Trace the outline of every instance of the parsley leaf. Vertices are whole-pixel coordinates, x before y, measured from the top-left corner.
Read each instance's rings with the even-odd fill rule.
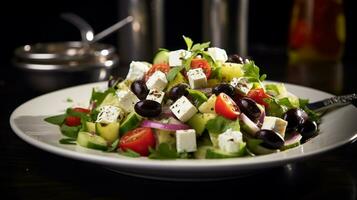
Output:
[[[207,101],[208,99],[204,93],[198,90],[190,89],[186,89],[191,97],[194,99],[194,103],[196,107],[198,107],[203,103]]]
[[[309,99],[303,99],[299,98],[299,103],[300,107],[304,108],[302,107],[304,107],[309,103]]]
[[[71,116],[78,117],[82,120],[87,121],[91,120],[90,119],[89,115],[85,113],[81,112],[74,111],[74,109],[70,108],[69,107],[66,111],[67,115]]]
[[[61,125],[63,124],[65,119],[67,115],[65,114],[60,114],[62,115],[58,115],[45,118],[44,120],[49,123],[56,125]]]
[[[150,148],[150,153],[149,158],[152,159],[175,159],[179,157],[179,156],[175,148],[171,147],[169,144],[165,143],[160,143],[157,149],[157,150]]]
[[[130,149],[126,149],[125,151],[121,151],[120,154],[125,156],[132,157],[140,157],[140,154]]]
[[[259,69],[260,71],[259,67],[256,66],[253,61],[251,61],[246,63],[245,63],[242,68],[243,68],[244,72],[244,76],[253,78],[259,80],[260,76],[259,75]]]
[[[167,75],[167,80],[170,81],[174,80],[176,76],[183,68],[184,67],[174,67],[172,68],[171,68]]]
[[[59,143],[62,144],[75,145],[76,143],[76,139],[72,138],[63,138],[59,140]]]
[[[281,105],[275,98],[265,98],[264,101],[270,106],[266,107],[267,115],[269,116],[282,117],[282,116],[286,110],[286,108]]]
[[[169,51],[169,50],[165,48],[159,48],[157,52],[164,51],[170,52]]]
[[[183,65],[186,70],[188,71],[190,68],[191,63],[192,59],[196,57],[198,54],[198,52],[196,52],[192,53],[192,54],[188,59],[184,59],[183,61]]]
[[[279,105],[285,106],[287,109],[295,108],[295,107],[291,102],[288,97],[285,97],[277,100]]]
[[[192,39],[183,35],[183,38],[187,46],[187,50],[190,51],[193,44],[193,43]]]
[[[267,76],[268,75],[264,74],[260,76],[260,81],[264,81],[267,77]]]
[[[265,80],[267,76],[268,75],[264,74],[261,77],[260,74],[260,70],[258,66],[257,67],[253,61],[248,61],[250,62],[245,63],[242,68],[243,68],[244,72],[244,76],[248,77],[250,81],[256,82],[260,82]]]
[[[60,128],[62,134],[68,137],[73,138],[77,138],[78,133],[81,128],[81,125],[77,126],[67,126],[66,124],[62,124]]]
[[[206,127],[209,132],[213,134],[218,134],[222,133],[228,129],[231,128],[236,131],[239,131],[240,129],[239,120],[233,121],[225,118],[221,116],[218,116],[213,119],[208,120],[207,124],[206,122]]]
[[[230,128],[234,130],[235,131],[240,131],[240,122],[238,118],[236,121],[229,122],[231,123],[228,125],[228,128]]]
[[[119,140],[120,139],[116,139],[108,148],[107,150],[108,152],[112,152],[116,150],[118,146]]]
[[[101,92],[95,91],[94,87],[92,90],[92,94],[91,97],[90,102],[96,102],[96,105],[100,105],[104,99],[107,95],[107,94],[111,93],[115,93],[116,90],[113,88],[108,88],[105,92]]]
[[[204,50],[204,49],[209,47],[210,43],[211,42],[207,42],[203,43],[198,43],[192,46],[191,51],[195,51]]]
[[[323,114],[315,112],[314,111],[309,109],[307,106],[307,105],[309,102],[309,100],[307,99],[301,99],[299,98],[300,109],[301,107],[308,115],[310,119],[317,122],[318,123],[322,122],[321,121],[321,115]]]

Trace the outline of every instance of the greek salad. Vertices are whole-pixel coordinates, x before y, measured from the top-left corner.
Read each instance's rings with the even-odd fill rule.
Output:
[[[283,83],[265,82],[266,74],[261,75],[260,70],[252,60],[245,59],[236,54],[228,56],[225,50],[217,47],[210,47],[210,42],[194,44],[190,38],[182,36],[188,48],[171,51],[164,49],[159,49],[151,63],[139,61],[134,61],[130,63],[128,74],[125,79],[115,78],[109,79],[106,89],[93,88],[88,107],[69,107],[64,114],[49,117],[44,120],[59,126],[60,130],[64,137],[59,142],[63,144],[72,144],[103,151],[113,152],[132,157],[147,157],[151,159],[174,159],[178,158],[197,159],[214,159],[253,156],[278,152],[298,146],[318,133],[319,116],[306,107],[308,100],[302,99],[287,91]]]

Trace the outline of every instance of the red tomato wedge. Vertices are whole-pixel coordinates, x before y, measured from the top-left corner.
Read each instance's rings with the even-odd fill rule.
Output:
[[[160,71],[166,74],[169,72],[170,68],[170,66],[166,63],[161,63],[159,64],[153,64],[151,68],[146,72],[145,77],[145,81],[147,81],[151,75],[155,73],[155,72],[159,70]]]
[[[248,94],[247,95],[248,97],[252,99],[257,103],[266,106],[264,107],[268,107],[268,104],[263,100],[270,97],[264,92],[265,91],[261,88],[257,88],[259,89],[254,89],[250,90]]]
[[[151,128],[137,128],[133,130],[128,132],[120,139],[119,146],[123,151],[129,149],[138,153],[142,156],[148,156],[149,152],[149,147],[154,148],[155,146],[155,139],[154,134]]]
[[[79,117],[69,116],[67,116],[65,120],[65,124],[68,126],[77,126],[81,124],[81,121]]]
[[[71,116],[67,116],[65,120],[65,124],[68,126],[77,126],[81,124],[81,119],[79,117]],[[90,112],[90,110],[85,108],[75,107],[77,108],[73,108],[73,111],[78,112],[89,114]]]
[[[215,110],[217,114],[229,119],[234,120],[240,115],[240,110],[236,103],[227,95],[224,93],[220,93],[217,97],[215,104]]]
[[[204,59],[200,59],[200,58],[198,59],[192,59],[191,63],[190,65],[192,69],[198,68],[202,68],[208,80],[209,76],[210,78],[211,72],[211,67],[208,62]]]

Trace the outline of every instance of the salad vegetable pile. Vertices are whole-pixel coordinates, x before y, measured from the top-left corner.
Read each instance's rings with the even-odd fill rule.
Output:
[[[62,133],[65,137],[59,141],[63,144],[77,144],[84,147],[111,152],[133,157],[147,156],[152,159],[173,159],[180,158],[199,159],[226,158],[252,156],[277,152],[298,146],[303,142],[317,134],[319,118],[317,114],[306,107],[308,100],[299,98],[288,92],[283,83],[264,82],[266,75],[261,75],[259,69],[253,61],[242,58],[236,54],[228,56],[225,50],[217,47],[209,47],[210,42],[194,44],[190,38],[183,36],[188,48],[172,51],[160,48],[155,56],[152,63],[135,61],[131,62],[128,74],[125,79],[111,78],[108,82],[108,87],[103,90],[93,88],[89,108],[68,108],[64,114],[49,117],[44,120],[59,126]]]

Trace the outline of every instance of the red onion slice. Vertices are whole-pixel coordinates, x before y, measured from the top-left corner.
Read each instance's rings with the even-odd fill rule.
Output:
[[[153,121],[148,120],[144,120],[141,124],[141,127],[145,127],[159,129],[163,130],[172,131],[181,130],[190,129],[190,127],[188,125],[184,124],[169,124]]]

